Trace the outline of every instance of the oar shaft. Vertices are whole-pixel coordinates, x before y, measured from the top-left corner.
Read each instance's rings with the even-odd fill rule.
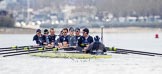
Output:
[[[125,49],[113,48],[105,47],[109,50],[107,51],[115,51],[110,53],[112,53],[125,54],[131,53],[132,54],[137,54],[142,55],[155,56],[157,55],[162,56],[162,54],[161,53],[157,53],[147,52],[142,51],[130,50]]]
[[[34,50],[21,50],[17,51],[7,52],[0,53],[0,55],[5,54],[17,53],[24,52],[28,52],[35,51],[39,51],[36,49]]]
[[[151,56],[155,56],[155,54],[151,54],[138,52],[126,51],[117,51],[112,53],[124,54],[129,54],[129,53],[133,54],[144,55]]]
[[[41,51],[34,51],[21,53],[10,54],[2,56],[5,57],[14,56],[26,54],[36,53],[41,52],[51,51],[53,50],[45,50]]]
[[[58,48],[41,48],[41,49],[38,48],[37,49],[33,49],[33,50],[20,50],[20,51],[16,51],[16,52],[5,52],[5,53],[0,53],[0,54],[8,54],[3,56],[3,57],[7,57],[7,56],[23,55],[23,54],[38,53],[38,52],[46,52],[46,51],[56,51],[56,52],[63,52],[63,51],[57,51],[57,50],[63,50],[66,51],[66,53],[78,53],[76,50],[72,52],[70,52],[70,50],[72,51],[73,50],[75,49],[73,47],[68,47],[68,48],[59,48],[59,49]],[[56,49],[57,49],[57,50]],[[67,50],[67,51],[66,50]]]
[[[5,50],[0,50],[0,52],[11,51],[23,50],[21,49],[7,49]]]
[[[14,49],[27,47],[33,47],[33,45],[28,45],[30,46],[14,46],[10,47],[0,48],[0,50],[5,49]]]
[[[0,52],[11,51],[17,51],[27,49],[40,48],[40,47],[28,46],[24,47],[19,48],[21,47],[16,48],[12,48],[3,50],[0,50]]]
[[[162,54],[158,53],[147,52],[141,51],[130,50],[124,49],[118,49],[116,50],[120,52],[121,50],[122,52],[126,51],[129,52],[127,51],[131,52],[140,53],[151,54],[158,55],[162,55]]]

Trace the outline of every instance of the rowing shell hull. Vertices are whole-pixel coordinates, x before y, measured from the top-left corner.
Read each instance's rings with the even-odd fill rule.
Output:
[[[112,56],[110,55],[94,55],[88,54],[74,53],[57,53],[49,52],[46,52],[42,53],[35,53],[30,55],[32,56],[43,57],[56,58],[69,58],[82,59],[88,59],[92,58],[96,59],[101,58],[112,58]]]

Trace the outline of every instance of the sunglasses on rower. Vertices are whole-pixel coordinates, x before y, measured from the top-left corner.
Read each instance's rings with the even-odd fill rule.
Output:
[[[66,32],[61,32],[64,33],[68,33]]]

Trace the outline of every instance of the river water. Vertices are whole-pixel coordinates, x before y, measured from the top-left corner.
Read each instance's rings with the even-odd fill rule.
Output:
[[[162,62],[162,57],[155,56],[151,56],[127,54],[116,54],[108,53],[113,56],[111,57],[113,58],[105,59],[78,59],[50,58],[34,57],[29,55],[25,55],[8,57],[4,57],[0,56],[0,74],[161,74],[162,72],[162,67],[161,60]],[[136,50],[154,52],[162,53],[162,36],[161,38],[162,33],[159,34],[160,38],[158,39],[154,38],[155,33],[151,32],[147,33],[104,33],[104,43],[106,46],[122,48],[126,48],[132,50]],[[1,34],[0,37],[0,47],[9,47],[15,45],[19,46],[26,45],[33,45],[34,43],[32,40],[33,34]],[[93,33],[92,36],[99,35],[101,35],[98,33]]]

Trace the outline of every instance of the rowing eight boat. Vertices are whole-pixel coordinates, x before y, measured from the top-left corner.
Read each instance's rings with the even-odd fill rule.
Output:
[[[47,52],[43,53],[34,53],[30,55],[32,56],[43,57],[56,58],[69,58],[82,59],[90,59],[95,58],[93,59],[104,58],[112,58],[112,55],[95,55],[80,53],[60,53],[50,52]]]

